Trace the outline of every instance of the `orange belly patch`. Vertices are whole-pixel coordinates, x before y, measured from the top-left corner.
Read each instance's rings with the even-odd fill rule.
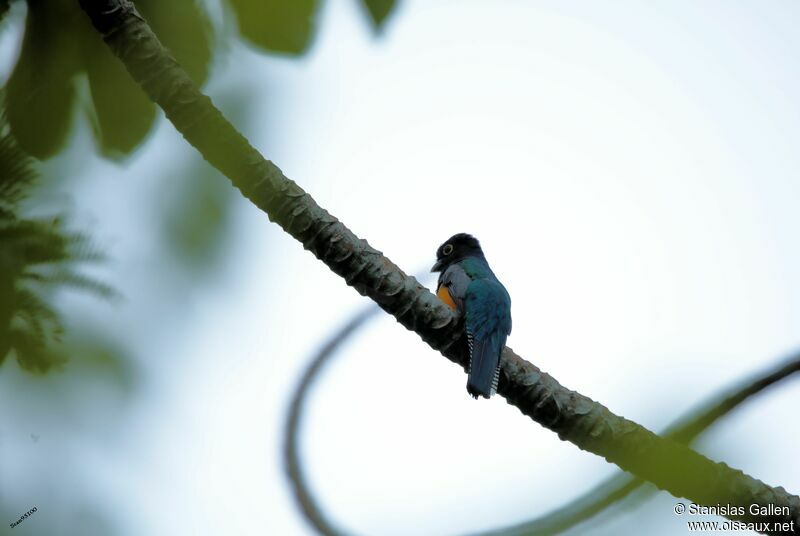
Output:
[[[457,309],[457,305],[452,298],[446,286],[440,286],[437,291],[437,296],[446,304],[453,309]]]

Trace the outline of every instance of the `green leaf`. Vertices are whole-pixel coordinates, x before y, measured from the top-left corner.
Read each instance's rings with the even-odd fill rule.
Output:
[[[109,157],[120,157],[128,154],[140,144],[151,130],[156,116],[156,107],[133,80],[122,64],[111,52],[94,29],[89,27],[85,42],[86,66],[96,118],[96,136],[103,155]],[[210,38],[210,26],[203,11],[194,0],[173,0],[166,2],[159,0],[140,0],[136,4],[138,10],[148,21],[160,39],[198,85],[202,84],[208,76],[211,55]]]
[[[62,148],[70,131],[76,95],[75,78],[82,71],[87,71],[94,110],[90,113],[95,125],[95,133],[101,153],[107,157],[119,157],[127,154],[137,147],[151,130],[156,116],[156,108],[110,51],[74,0],[28,0],[28,13],[21,54],[7,85],[8,118],[17,141],[29,154],[43,159],[51,156]],[[137,0],[136,7],[196,83],[202,84],[209,74],[211,55],[211,28],[205,13],[196,0]]]
[[[240,33],[253,44],[268,50],[292,54],[300,54],[305,52],[311,42],[315,29],[315,17],[318,5],[317,0],[230,0],[238,20]]]
[[[7,13],[10,7],[9,0],[0,0],[0,24]]]
[[[237,199],[235,189],[217,173],[206,165],[201,164],[190,167],[190,172],[174,178],[174,184],[164,191],[164,228],[166,237],[169,241],[168,251],[176,256],[186,269],[191,269],[197,273],[210,271],[218,267],[222,249],[227,243],[225,239],[228,234],[233,203]]]
[[[77,9],[77,3],[50,2],[30,1],[24,38],[20,57],[7,84],[7,116],[14,136],[21,147],[30,154],[39,158],[46,158],[57,152],[63,145],[71,125],[74,98],[73,77],[79,69],[77,41],[71,31],[76,15],[82,15]]]
[[[156,116],[156,108],[142,90],[132,79],[122,64],[96,34],[87,38],[87,43],[91,45],[86,55],[86,66],[97,125],[95,135],[99,144],[102,154],[108,157],[119,157],[127,154],[140,144],[151,129]]]
[[[396,0],[362,0],[362,1],[368,12],[375,29],[380,32],[389,15],[396,6]]]
[[[212,53],[211,44],[211,26],[206,13],[195,0],[137,0],[135,3],[138,11],[148,22],[162,43],[171,53],[198,86],[202,85],[208,77]]]

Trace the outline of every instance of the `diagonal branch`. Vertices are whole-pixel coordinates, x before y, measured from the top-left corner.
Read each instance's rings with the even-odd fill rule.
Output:
[[[332,335],[315,353],[294,390],[284,431],[284,463],[293,493],[306,518],[320,534],[327,536],[347,536],[347,532],[335,527],[323,513],[307,482],[299,456],[298,447],[301,423],[308,396],[319,375],[338,351],[379,309],[373,306],[358,313]],[[600,483],[570,502],[534,519],[513,525],[473,534],[473,536],[542,536],[559,534],[594,516],[630,495],[646,482],[625,473],[619,473]],[[734,410],[746,401],[800,371],[800,351],[760,373],[729,388],[702,407],[678,419],[663,432],[662,436],[687,444],[692,442],[718,420]],[[640,492],[641,498],[652,492],[652,487]]]
[[[534,535],[541,536],[561,533],[601,512],[615,503],[622,500],[643,485],[645,481],[623,473],[611,477],[595,486],[585,493],[568,503],[535,519],[504,528],[487,531],[475,536],[515,536]],[[699,410],[683,417],[667,428],[662,435],[667,438],[689,445],[703,432],[715,422],[755,395],[796,373],[800,372],[800,353],[796,353],[776,365],[733,388],[711,401]]]
[[[463,367],[463,343],[458,319],[444,303],[321,207],[295,183],[285,177],[274,164],[264,159],[212,104],[165,49],[129,0],[78,0],[105,41],[152,100],[160,106],[178,131],[208,162],[222,172],[252,202],[362,295],[368,296],[405,326],[420,335],[430,346]],[[676,442],[666,440],[631,421],[618,416],[587,397],[563,387],[551,377],[505,347],[499,393],[524,414],[586,451],[592,452],[666,491],[702,504],[758,505],[784,507],[786,514],[756,519],[748,514],[736,518],[755,521],[800,522],[800,499],[779,487],[774,488],[722,463],[714,462]]]

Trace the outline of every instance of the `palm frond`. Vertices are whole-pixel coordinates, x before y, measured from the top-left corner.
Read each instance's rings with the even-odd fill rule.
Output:
[[[108,285],[75,271],[75,264],[102,261],[105,257],[87,234],[66,230],[65,218],[34,219],[25,217],[20,205],[33,194],[38,178],[31,158],[22,151],[10,133],[4,111],[0,109],[0,286],[2,301],[0,305],[0,365],[8,354],[13,353],[22,368],[34,372],[45,372],[60,360],[57,353],[50,351],[54,342],[59,342],[63,329],[59,314],[51,302],[54,290],[69,287],[107,298],[116,297],[116,292]],[[0,90],[0,108],[4,100]]]
[[[32,159],[21,150],[8,132],[4,125],[0,125],[1,130],[5,131],[0,139],[0,197],[4,204],[16,207],[36,180],[36,174],[32,167]]]
[[[22,272],[20,279],[37,283],[43,286],[63,286],[70,287],[75,289],[87,291],[105,299],[111,299],[119,297],[119,293],[112,287],[93,278],[73,271],[61,269],[49,272],[44,272],[40,270],[29,269]]]
[[[10,340],[19,365],[25,370],[37,373],[44,373],[54,367],[63,364],[64,360],[58,353],[50,351],[50,347],[44,344],[32,334],[29,330],[21,329],[12,329]]]

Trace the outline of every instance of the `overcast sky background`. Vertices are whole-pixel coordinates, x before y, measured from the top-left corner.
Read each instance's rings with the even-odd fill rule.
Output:
[[[328,0],[319,15],[317,38],[309,54],[297,60],[265,55],[237,43],[226,49],[206,90],[214,98],[238,98],[247,114],[236,122],[256,147],[350,227],[410,273],[431,266],[437,246],[454,232],[471,232],[481,240],[490,263],[511,294],[514,329],[507,343],[563,384],[656,431],[701,402],[800,347],[800,209],[800,117],[796,2],[666,1],[569,2],[408,0],[402,3],[382,36],[375,38],[354,1]],[[123,166],[93,157],[83,161],[73,200],[79,224],[90,227],[113,259],[105,274],[127,296],[121,304],[102,304],[81,296],[64,299],[108,332],[128,341],[141,365],[142,381],[133,406],[112,418],[102,388],[87,392],[83,418],[66,429],[54,408],[34,410],[23,422],[11,394],[1,395],[3,500],[21,514],[35,504],[40,511],[13,531],[15,535],[36,534],[36,516],[55,516],[73,487],[88,489],[90,501],[108,511],[119,534],[311,534],[289,494],[281,463],[281,433],[290,392],[315,348],[367,302],[243,199],[239,200],[223,269],[201,287],[167,277],[153,245],[158,233],[151,214],[172,168],[199,159],[163,118],[152,138]],[[456,534],[514,523],[557,507],[614,472],[614,466],[559,439],[498,398],[475,402],[466,395],[464,373],[384,314],[335,360],[314,390],[303,431],[302,454],[311,483],[335,522],[360,534]],[[742,407],[703,436],[696,448],[773,485],[800,492],[800,430],[795,419],[800,387],[793,381]],[[671,510],[676,500],[663,492],[637,509],[581,525],[573,534],[677,534],[687,529]],[[72,155],[93,151],[83,123],[70,149]],[[32,381],[6,362],[0,383]],[[8,30],[2,41],[4,74],[11,60]]]

